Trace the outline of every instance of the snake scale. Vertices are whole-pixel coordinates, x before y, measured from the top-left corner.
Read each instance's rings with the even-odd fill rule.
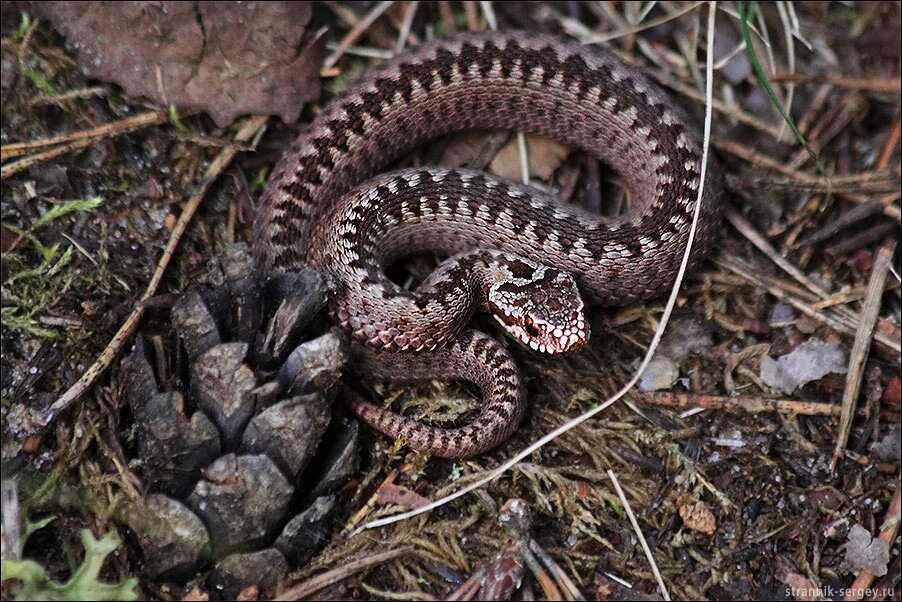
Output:
[[[482,389],[483,401],[477,418],[460,428],[443,429],[422,424],[352,395],[351,407],[366,423],[420,451],[453,458],[475,455],[496,445],[512,434],[524,413],[525,391],[510,353],[498,341],[464,327],[474,311],[488,310],[512,336],[536,350],[557,353],[579,348],[590,336],[582,304],[618,305],[648,298],[672,286],[685,248],[701,178],[701,143],[685,115],[659,87],[606,50],[547,35],[496,32],[460,35],[405,51],[366,74],[365,78],[328,104],[279,161],[267,185],[255,225],[254,249],[265,267],[276,272],[307,263],[325,273],[331,282],[330,314],[356,341],[352,369],[369,378],[400,380],[444,378],[472,380]],[[547,193],[476,171],[423,167],[375,175],[430,139],[464,130],[518,130],[548,136],[583,150],[617,171],[631,197],[627,214],[608,219],[560,202]],[[709,163],[692,263],[698,264],[714,240],[720,212],[721,174]],[[448,257],[416,291],[405,290],[388,279],[384,268],[403,256],[426,252]]]

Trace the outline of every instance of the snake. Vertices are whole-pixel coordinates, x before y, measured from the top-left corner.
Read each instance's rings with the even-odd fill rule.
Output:
[[[323,107],[275,166],[262,195],[253,235],[256,255],[265,268],[276,273],[307,264],[323,272],[330,283],[329,314],[354,340],[352,371],[362,377],[389,380],[459,379],[473,381],[483,393],[479,413],[469,424],[445,429],[406,417],[351,393],[350,407],[365,423],[419,451],[449,458],[473,456],[498,445],[514,432],[524,413],[526,392],[511,353],[500,341],[467,327],[474,312],[489,312],[514,339],[539,352],[566,353],[578,350],[589,339],[587,305],[615,306],[649,299],[672,286],[684,255],[697,201],[701,206],[689,267],[697,266],[714,243],[721,211],[722,174],[711,157],[704,172],[701,140],[689,117],[657,84],[609,50],[549,34],[513,31],[460,34],[411,48],[378,65]],[[419,166],[384,172],[427,142],[456,132],[513,130],[550,137],[595,157],[617,173],[629,196],[629,208],[620,216],[604,217],[558,199],[553,194],[479,171]],[[416,290],[407,290],[386,276],[386,266],[417,252],[446,258]]]

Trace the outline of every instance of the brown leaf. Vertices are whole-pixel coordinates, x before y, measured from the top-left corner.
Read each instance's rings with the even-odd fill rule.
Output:
[[[311,16],[311,2],[257,2],[235,3],[203,2],[60,2],[32,3],[32,10],[52,23],[75,46],[80,64],[88,76],[120,84],[129,95],[148,97],[159,103],[183,108],[198,107],[206,110],[221,128],[242,114],[276,114],[287,122],[296,121],[305,102],[317,99],[320,93],[319,71],[324,49],[320,39],[311,41],[305,30]]]
[[[526,138],[529,158],[529,169],[531,175],[545,181],[549,181],[554,172],[568,155],[570,151],[569,147],[549,138],[527,134]],[[521,161],[516,136],[504,147],[498,153],[490,165],[490,170],[497,175],[516,181],[521,181]]]
[[[378,498],[380,503],[385,504],[395,504],[407,507],[411,509],[416,509],[424,506],[428,504],[429,500],[421,496],[414,491],[403,486],[397,485],[393,483],[386,483],[380,488]]]

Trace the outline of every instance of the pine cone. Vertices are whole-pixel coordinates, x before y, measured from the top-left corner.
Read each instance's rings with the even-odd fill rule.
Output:
[[[326,302],[325,287],[319,274],[309,269],[280,274],[264,282],[246,245],[233,245],[212,262],[208,285],[193,286],[172,305],[170,320],[174,338],[140,336],[124,365],[120,391],[133,413],[140,469],[149,494],[127,514],[129,526],[136,532],[145,555],[145,568],[151,576],[162,579],[180,578],[215,565],[209,579],[211,592],[232,599],[247,585],[273,588],[289,569],[309,561],[327,535],[327,520],[336,506],[336,490],[357,468],[357,422],[332,424],[331,410],[345,358],[343,339],[334,331],[301,343],[312,320]]]

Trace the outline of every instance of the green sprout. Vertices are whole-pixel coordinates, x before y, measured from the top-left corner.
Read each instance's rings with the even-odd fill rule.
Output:
[[[752,40],[750,22],[754,16],[757,2],[746,0],[739,3],[739,10],[742,35],[750,63],[757,79],[772,103],[795,136],[798,141],[806,150],[816,164],[818,171],[824,175],[825,167],[800,131],[796,126],[793,119],[784,109],[779,101],[773,88],[758,59]]]

